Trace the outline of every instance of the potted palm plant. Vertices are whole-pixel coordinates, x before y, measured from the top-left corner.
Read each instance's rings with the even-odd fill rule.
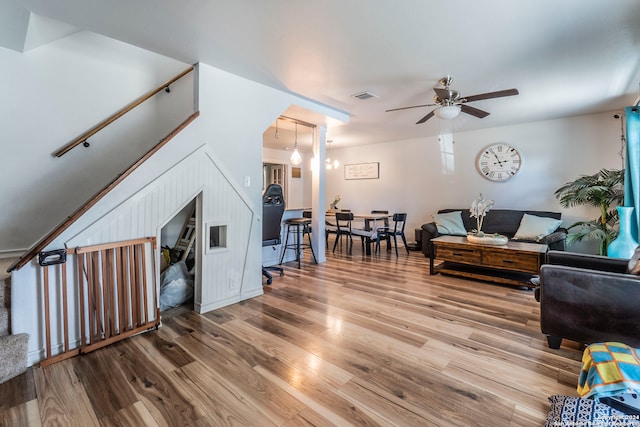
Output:
[[[599,240],[599,249],[600,255],[607,255],[607,248],[609,244],[617,235],[618,214],[616,208],[624,202],[624,169],[618,170],[601,169],[597,174],[580,176],[573,181],[566,183],[555,191],[555,196],[559,201],[561,206],[565,208],[582,205],[589,205],[598,208],[600,213],[599,217],[590,221],[578,221],[570,226],[567,238],[568,243],[586,240]]]

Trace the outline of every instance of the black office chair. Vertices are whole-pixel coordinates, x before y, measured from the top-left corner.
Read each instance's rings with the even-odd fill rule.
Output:
[[[281,226],[282,218],[285,208],[285,203],[282,188],[279,184],[270,184],[265,191],[263,195],[263,217],[262,221],[263,235],[263,242],[262,246],[273,246],[281,244]],[[262,266],[262,273],[267,279],[267,284],[272,284],[272,276],[270,271],[275,271],[279,272],[280,276],[284,275],[284,271],[282,267],[274,266]]]

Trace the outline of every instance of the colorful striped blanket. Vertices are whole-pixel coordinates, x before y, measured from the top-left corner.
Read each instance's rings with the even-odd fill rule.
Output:
[[[579,396],[595,398],[605,397],[627,392],[640,392],[640,349],[633,348],[621,343],[612,342],[590,344],[584,351],[582,359],[582,367],[579,378],[577,390]]]

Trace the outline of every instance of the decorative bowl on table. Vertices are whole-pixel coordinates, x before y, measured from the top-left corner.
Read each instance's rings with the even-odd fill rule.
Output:
[[[500,246],[508,244],[508,239],[506,236],[498,234],[471,233],[470,233],[467,233],[467,240],[471,243],[489,245]]]

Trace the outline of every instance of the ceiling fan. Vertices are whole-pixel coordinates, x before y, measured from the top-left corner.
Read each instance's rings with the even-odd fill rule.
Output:
[[[494,98],[518,95],[519,93],[517,89],[510,89],[480,94],[466,97],[462,97],[459,92],[450,88],[453,79],[450,75],[439,80],[439,82],[444,88],[437,87],[433,89],[435,93],[434,99],[435,103],[398,108],[386,110],[386,112],[433,106],[438,106],[415,124],[424,123],[435,115],[440,118],[445,119],[452,119],[458,115],[460,111],[479,118],[483,118],[489,115],[489,112],[466,105],[466,103],[476,101]]]

